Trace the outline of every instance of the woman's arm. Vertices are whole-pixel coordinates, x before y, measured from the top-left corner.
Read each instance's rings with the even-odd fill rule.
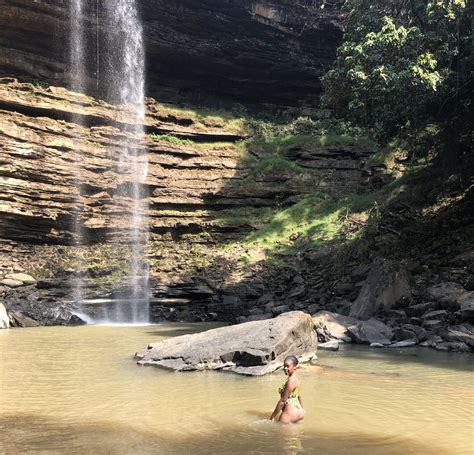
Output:
[[[281,411],[284,406],[284,402],[280,399],[277,403],[273,412],[270,417],[270,420],[273,421]]]
[[[290,394],[295,388],[296,386],[295,381],[290,378],[287,382],[279,400],[278,401],[272,414],[270,418],[270,420],[274,420],[280,411],[281,412]]]

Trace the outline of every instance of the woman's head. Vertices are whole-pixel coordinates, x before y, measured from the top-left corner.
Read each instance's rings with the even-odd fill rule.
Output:
[[[285,374],[290,375],[294,372],[298,364],[298,360],[296,356],[292,355],[288,355],[284,360],[283,366]]]

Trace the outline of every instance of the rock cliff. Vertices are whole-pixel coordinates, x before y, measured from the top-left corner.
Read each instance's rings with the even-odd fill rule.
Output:
[[[196,101],[219,98],[246,103],[265,103],[288,106],[314,105],[320,94],[320,77],[332,62],[341,37],[341,0],[315,0],[303,2],[284,0],[165,0],[138,0],[144,27],[147,67],[147,89],[149,94],[160,100],[173,101],[192,98]],[[68,84],[67,70],[70,21],[67,3],[60,0],[0,0],[0,67],[5,75],[21,76],[63,86]],[[100,78],[107,60],[100,53],[101,46],[107,38],[108,25],[98,2],[100,14],[96,14],[96,1],[89,0],[86,24],[89,32],[86,38],[88,53],[87,60],[90,91],[95,90],[97,75],[100,89],[104,94],[107,81]]]
[[[268,175],[251,182],[246,179],[251,171],[244,163],[241,150],[233,145],[235,141],[246,137],[243,128],[231,130],[227,125],[213,125],[214,117],[205,117],[201,123],[184,113],[178,119],[176,114],[166,112],[149,98],[145,128],[151,133],[141,140],[126,132],[127,115],[118,108],[82,95],[71,93],[59,88],[45,89],[3,78],[0,82],[0,153],[2,164],[0,187],[2,193],[0,230],[2,239],[31,243],[74,244],[74,223],[79,223],[89,243],[94,243],[126,234],[131,202],[116,189],[128,185],[134,178],[130,169],[118,169],[116,159],[121,144],[131,144],[148,155],[148,177],[142,190],[142,197],[147,199],[149,227],[153,239],[161,239],[167,236],[175,239],[185,235],[206,232],[210,239],[219,240],[238,231],[240,236],[252,228],[249,219],[261,209],[291,201],[295,196],[316,189],[318,185],[326,191],[335,194],[360,183],[363,177],[361,167],[368,154],[366,150],[343,146],[305,151],[294,149],[291,154],[297,162],[321,173],[321,179],[308,188],[307,181],[292,179],[287,175]],[[166,139],[166,135],[184,139],[176,144],[163,140],[152,140],[154,133]],[[249,212],[245,220],[240,216],[243,209]]]
[[[242,119],[231,117],[227,119],[159,104],[149,97],[145,122],[146,137],[139,138],[128,132],[129,120],[125,110],[87,96],[56,87],[46,88],[6,78],[0,80],[0,231],[1,279],[14,272],[28,272],[40,279],[37,285],[47,300],[71,296],[75,279],[84,278],[87,297],[103,296],[119,283],[128,253],[129,225],[132,203],[119,189],[130,185],[134,178],[131,168],[117,166],[117,156],[124,144],[139,150],[142,157],[148,159],[148,176],[139,193],[147,205],[148,255],[153,288],[152,315],[154,320],[168,318],[189,319],[188,303],[198,300],[200,314],[214,311],[209,304],[215,297],[215,291],[245,278],[235,260],[242,252],[231,253],[228,260],[218,260],[226,251],[216,251],[224,244],[237,241],[269,220],[275,208],[290,205],[303,195],[319,189],[326,194],[337,196],[358,187],[365,181],[364,164],[371,153],[370,149],[354,145],[294,146],[288,152],[288,157],[299,169],[296,174],[288,168],[255,174],[255,166],[266,157],[246,156],[247,152],[237,141],[247,137],[247,127]],[[236,303],[226,306],[218,305],[212,318],[231,319],[240,315]],[[204,275],[212,278],[211,289],[203,285]]]

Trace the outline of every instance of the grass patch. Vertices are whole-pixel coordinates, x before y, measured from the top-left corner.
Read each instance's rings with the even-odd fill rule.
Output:
[[[262,207],[257,209],[253,208],[242,207],[240,208],[231,209],[219,211],[216,215],[215,222],[219,224],[237,225],[242,224],[247,224],[256,227],[262,227],[271,220],[274,213],[274,209],[270,207]]]
[[[294,253],[308,247],[319,247],[328,242],[352,240],[359,237],[368,229],[378,222],[381,210],[395,200],[406,200],[408,203],[421,200],[426,183],[425,166],[420,166],[408,172],[393,182],[376,192],[361,194],[349,194],[337,200],[323,193],[316,193],[303,197],[300,201],[285,209],[276,212],[267,225],[249,235],[242,244],[246,248],[260,248],[266,251],[268,257],[276,253]]]
[[[272,173],[302,173],[307,172],[306,170],[294,162],[288,159],[275,154],[264,158],[258,161],[252,170],[251,175],[252,177],[256,177]]]
[[[167,142],[174,145],[189,146],[193,146],[194,144],[193,140],[179,138],[175,136],[169,135],[162,135],[151,133],[153,134],[149,134],[149,137],[153,140],[157,142],[162,141]]]
[[[341,209],[333,199],[321,194],[314,194],[304,198],[300,201],[292,206],[275,214],[269,224],[263,228],[251,234],[247,239],[246,243],[250,246],[263,248],[275,252],[288,249],[294,245],[296,239],[301,239],[304,237],[307,243],[313,244],[332,239],[336,236],[341,227],[337,222]]]
[[[236,116],[233,112],[221,109],[214,109],[198,107],[180,107],[172,106],[156,103],[148,107],[152,112],[160,117],[167,119],[173,122],[183,122],[191,124],[196,130],[218,129],[222,129],[229,133],[242,134],[246,134],[247,131],[245,127],[246,123],[246,119],[240,116]]]

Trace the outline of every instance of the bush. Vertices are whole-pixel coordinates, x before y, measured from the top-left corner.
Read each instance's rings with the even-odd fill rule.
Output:
[[[194,143],[192,140],[179,138],[175,136],[169,135],[163,135],[153,134],[153,133],[148,136],[153,140],[156,141],[163,141],[176,145],[192,146]]]

